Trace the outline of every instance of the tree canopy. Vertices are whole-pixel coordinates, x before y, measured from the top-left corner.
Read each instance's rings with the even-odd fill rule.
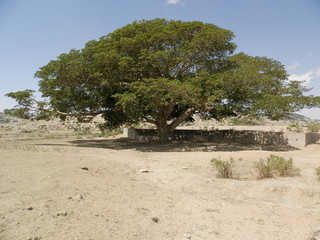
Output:
[[[273,119],[279,119],[304,107],[319,106],[320,98],[302,95],[308,91],[300,81],[289,81],[285,68],[280,62],[264,57],[252,57],[243,53],[234,54],[237,45],[233,41],[234,33],[213,24],[206,24],[198,21],[186,22],[174,20],[155,19],[138,21],[132,23],[96,40],[88,41],[82,50],[71,49],[69,53],[62,54],[35,73],[35,77],[40,79],[39,85],[44,101],[36,101],[33,95],[35,91],[29,90],[6,94],[19,102],[17,107],[6,112],[24,117],[46,118],[51,115],[86,117],[100,114],[104,117],[106,126],[112,128],[127,124],[144,121],[153,124],[157,127],[161,141],[168,139],[175,128],[184,121],[191,120],[195,114],[203,118],[214,118],[219,119],[230,116],[247,115],[264,115]]]

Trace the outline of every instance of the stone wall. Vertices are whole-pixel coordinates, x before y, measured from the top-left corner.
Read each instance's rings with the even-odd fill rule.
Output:
[[[309,132],[311,133],[306,133],[306,140],[305,145],[309,145],[310,144],[315,143],[320,140],[320,134],[316,132]]]
[[[209,131],[205,130],[188,130],[176,129],[172,135],[172,139],[177,140],[189,140],[206,141],[220,143],[218,142],[229,143],[253,144],[272,145],[288,145],[296,147],[302,147],[307,145],[313,143],[317,142],[320,138],[318,133],[306,133],[284,132],[266,131],[244,130],[235,130],[231,129],[217,130],[213,130]],[[124,130],[124,135],[130,139],[145,140],[158,140],[158,135],[156,129],[137,129],[129,128]]]
[[[307,146],[307,145],[315,143],[320,140],[320,134],[316,132],[305,133],[295,132],[289,132],[286,134],[288,141],[288,145],[296,147]]]

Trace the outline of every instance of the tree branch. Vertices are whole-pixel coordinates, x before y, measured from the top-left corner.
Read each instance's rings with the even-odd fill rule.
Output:
[[[179,125],[189,117],[195,112],[195,107],[192,107],[188,109],[184,112],[177,118],[169,124],[170,131],[172,131]]]

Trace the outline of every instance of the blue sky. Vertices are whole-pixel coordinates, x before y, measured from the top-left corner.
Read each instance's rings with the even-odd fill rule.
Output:
[[[88,40],[96,39],[136,20],[157,18],[176,19],[186,21],[196,20],[214,24],[233,31],[237,37],[233,41],[238,45],[237,52],[242,51],[254,56],[266,56],[282,62],[287,68],[291,79],[306,80],[306,86],[313,88],[311,94],[320,96],[320,0],[315,0],[0,0],[0,112],[15,105],[14,101],[4,96],[5,93],[27,89],[38,89],[38,79],[33,78],[35,72],[62,53],[67,53],[71,48],[81,49]],[[320,119],[320,109],[312,109],[301,112],[309,117]]]

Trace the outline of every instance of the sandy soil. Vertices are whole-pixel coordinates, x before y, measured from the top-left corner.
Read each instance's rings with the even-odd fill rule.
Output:
[[[85,139],[54,137],[50,138],[24,137],[0,137],[0,240],[49,240],[64,239],[68,240],[145,239],[151,240],[212,239],[296,240],[316,238],[316,232],[320,230],[320,184],[313,170],[320,165],[320,144],[315,144],[299,149],[285,149],[276,147],[265,149],[258,146],[224,145],[215,145],[204,143],[175,143],[171,144],[141,143],[119,137]],[[259,180],[253,164],[261,158],[271,154],[293,158],[294,164],[302,170],[301,176]],[[215,171],[209,161],[216,156],[226,161],[230,157],[243,159],[236,162],[236,173],[240,179],[220,179],[215,176]]]

